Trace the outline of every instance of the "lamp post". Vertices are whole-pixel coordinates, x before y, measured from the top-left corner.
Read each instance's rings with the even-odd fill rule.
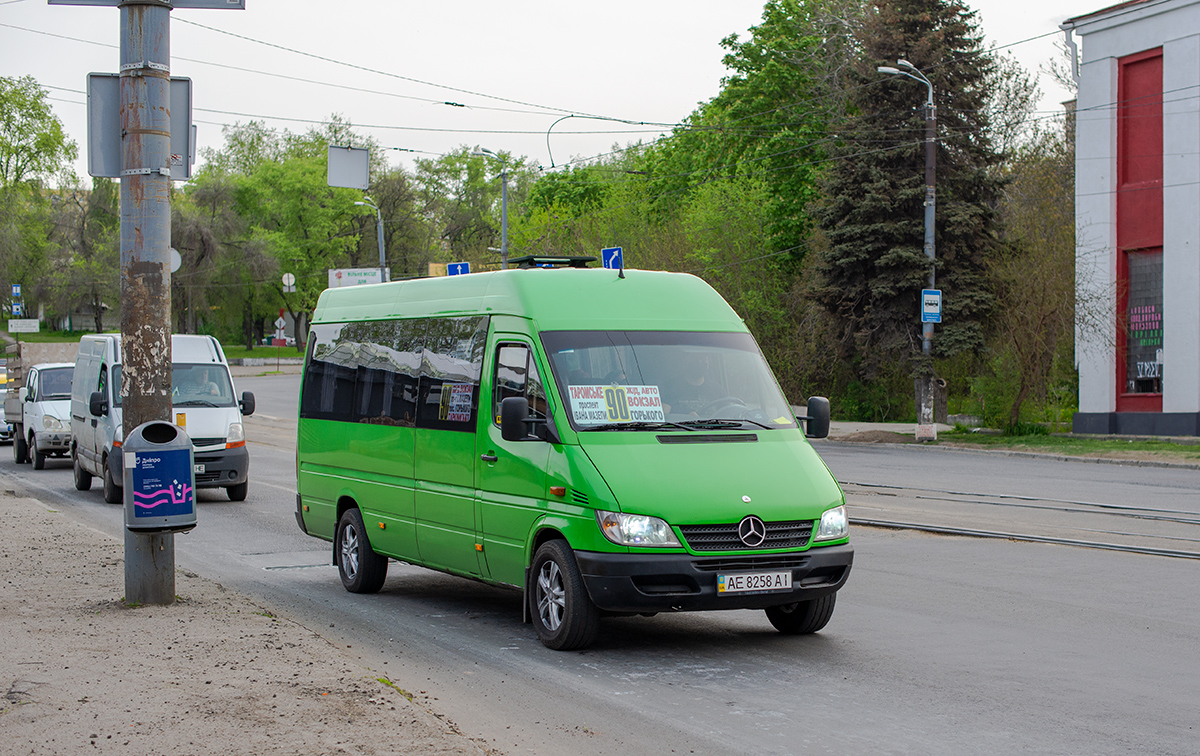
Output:
[[[501,251],[501,269],[507,269],[508,254],[507,231],[507,160],[500,155],[490,150],[476,146],[476,149],[472,152],[472,156],[487,157],[489,156],[501,161],[502,168],[501,172],[502,186]]]
[[[924,223],[924,252],[929,261],[927,284],[928,289],[935,289],[935,213],[936,191],[936,107],[934,101],[933,85],[923,73],[907,60],[899,59],[896,67],[878,66],[877,71],[884,74],[903,76],[923,83],[927,86],[926,113],[926,135]],[[932,372],[926,379],[925,392],[918,392],[919,414],[917,440],[922,440],[922,425],[933,429],[935,384]],[[934,331],[934,322],[922,322],[922,353],[927,356],[931,354],[931,347]],[[936,439],[935,428],[932,437]]]
[[[377,215],[377,236],[379,255],[379,262],[380,278],[381,282],[387,282],[383,226],[381,212],[377,205],[368,197],[364,197],[364,201],[357,201],[353,204],[357,206],[366,206],[375,210]]]

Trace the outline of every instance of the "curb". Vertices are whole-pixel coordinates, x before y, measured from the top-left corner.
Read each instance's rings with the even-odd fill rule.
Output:
[[[1091,457],[997,449],[976,449],[957,447],[916,444],[874,443],[868,444],[850,441],[840,441],[828,438],[822,442],[844,446],[870,446],[911,449],[916,448],[946,452],[972,454],[985,454],[1056,461],[1115,465],[1122,466],[1165,468],[1170,469],[1200,470],[1200,463],[1171,462],[1148,460],[1134,460]]]

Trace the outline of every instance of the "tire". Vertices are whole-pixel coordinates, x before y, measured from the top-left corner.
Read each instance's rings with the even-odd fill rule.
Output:
[[[248,493],[248,481],[235,485],[226,487],[226,492],[230,501],[245,501]]]
[[[43,470],[45,467],[46,455],[40,452],[36,443],[36,437],[31,434],[29,448],[32,459],[33,467],[36,470]]]
[[[600,612],[591,600],[570,547],[565,540],[557,539],[543,544],[535,554],[530,573],[531,583],[527,592],[530,603],[530,613],[535,631],[544,645],[555,650],[576,650],[590,645],[598,636]]]
[[[93,476],[82,468],[77,457],[73,455],[72,459],[73,463],[74,484],[77,491],[87,491],[91,489],[92,480]]]
[[[369,543],[359,509],[353,508],[346,511],[339,521],[336,536],[336,551],[339,574],[343,585],[347,591],[354,593],[374,593],[380,590],[386,578],[388,566],[387,558],[376,554]]]
[[[28,447],[22,433],[19,432],[14,434],[13,441],[14,461],[18,464],[22,464],[27,461]]]
[[[811,634],[823,629],[832,617],[836,600],[836,593],[832,593],[820,598],[792,604],[767,608],[765,611],[768,619],[779,632],[790,635]]]
[[[102,481],[103,496],[106,503],[115,504],[123,502],[123,495],[122,488],[116,484],[112,477],[110,468],[106,458],[102,463],[103,468]]]

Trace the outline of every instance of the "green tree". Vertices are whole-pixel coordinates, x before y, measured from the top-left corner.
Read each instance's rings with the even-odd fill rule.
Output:
[[[45,93],[31,76],[20,78],[0,77],[0,190],[6,190],[31,181],[45,179],[55,174],[76,157],[76,147],[65,135],[62,125],[50,108]]]
[[[995,305],[987,274],[988,261],[998,248],[996,207],[1000,184],[995,171],[1002,157],[990,144],[987,108],[994,59],[983,50],[974,12],[956,0],[874,0],[861,32],[862,55],[849,94],[849,119],[838,129],[839,139],[825,183],[826,198],[818,218],[825,242],[818,265],[821,282],[815,296],[838,319],[843,357],[852,360],[861,379],[870,381],[898,364],[921,368],[918,296],[926,281],[929,263],[923,252],[925,87],[904,77],[880,75],[875,69],[906,58],[933,81],[938,117],[936,246],[938,287],[943,290],[944,319],[934,344],[935,355],[947,356],[981,349],[985,335],[984,323]]]
[[[91,191],[78,188],[63,189],[52,197],[54,228],[51,241],[56,248],[53,276],[48,287],[58,308],[65,313],[85,312],[92,320],[90,325],[95,332],[104,332],[104,313],[111,307],[120,304],[120,242],[119,183],[105,178],[93,178]]]

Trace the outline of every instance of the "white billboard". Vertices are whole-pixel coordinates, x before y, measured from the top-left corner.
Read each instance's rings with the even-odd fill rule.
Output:
[[[335,288],[367,284],[377,284],[383,282],[380,275],[380,268],[369,268],[333,269],[328,269],[328,288]]]

